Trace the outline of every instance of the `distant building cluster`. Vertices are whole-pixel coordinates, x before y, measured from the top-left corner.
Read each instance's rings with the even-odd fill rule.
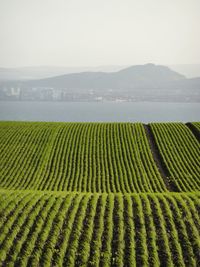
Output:
[[[78,102],[101,102],[105,101],[126,102],[152,101],[167,102],[200,102],[200,93],[198,92],[193,93],[189,94],[180,90],[174,90],[169,92],[168,90],[152,89],[143,89],[125,90],[127,91],[119,90],[105,89],[101,90],[87,89],[78,89],[74,90],[70,89],[61,89],[45,87],[29,87],[9,86],[0,87],[0,101],[55,101]]]
[[[112,90],[105,91],[101,93],[100,91],[96,92],[96,91],[92,89],[83,91],[84,90],[78,90],[78,89],[74,92],[71,90],[63,89],[59,89],[40,87],[27,88],[13,87],[5,87],[1,89],[0,90],[0,100],[10,100],[33,101],[70,101],[68,102],[77,101],[128,101],[129,99],[127,95],[127,97],[125,96],[113,94]]]

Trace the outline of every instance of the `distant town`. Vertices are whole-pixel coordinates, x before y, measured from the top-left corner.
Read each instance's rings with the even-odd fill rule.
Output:
[[[95,102],[111,101],[120,102],[152,101],[165,102],[200,102],[200,77],[193,78],[189,79],[165,66],[150,64],[132,66],[112,73],[100,72],[87,72],[67,74],[40,79],[26,80],[6,80],[0,79],[0,100],[5,101],[42,101]]]
[[[141,90],[137,89],[126,91],[118,90],[118,91],[110,89],[104,90],[91,89],[89,90],[76,90],[51,88],[39,87],[28,88],[12,87],[5,87],[0,89],[0,100],[3,101],[55,101],[78,102],[100,102],[107,101],[124,102],[147,101],[153,101],[176,102],[200,102],[200,93],[185,94],[179,90],[169,91],[165,90],[151,89],[150,91],[146,89]]]

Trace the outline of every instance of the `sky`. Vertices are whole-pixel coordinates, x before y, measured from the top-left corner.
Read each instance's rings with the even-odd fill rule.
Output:
[[[200,0],[0,0],[0,67],[45,66],[90,66],[113,65],[127,65],[144,64],[150,62],[158,64],[200,64]]]

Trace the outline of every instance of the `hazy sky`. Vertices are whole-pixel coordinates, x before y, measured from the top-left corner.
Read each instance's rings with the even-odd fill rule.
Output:
[[[45,65],[66,66],[87,66],[110,65],[120,65],[143,64],[149,62],[163,64],[200,63],[200,0],[0,0],[0,67],[7,67]]]

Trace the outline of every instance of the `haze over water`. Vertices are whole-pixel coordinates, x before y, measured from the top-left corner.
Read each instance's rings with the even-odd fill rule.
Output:
[[[98,121],[105,122],[110,122],[114,121],[119,122],[144,122],[142,123],[157,122],[179,121],[183,122],[194,121],[199,121],[200,107],[200,103],[169,103],[147,102],[128,102],[124,103],[106,102],[101,103],[83,102],[0,102],[0,120],[23,121],[44,121],[85,122],[94,122]]]
[[[0,34],[1,38],[0,49],[0,67],[7,68],[30,66],[60,66],[66,67],[103,66],[111,65],[116,66],[128,66],[152,62],[156,64],[169,65],[180,64],[180,71],[185,68],[181,64],[200,64],[200,58],[199,48],[200,44],[200,18],[199,14],[200,6],[200,0],[182,0],[164,1],[156,0],[152,1],[146,0],[137,1],[133,0],[88,0],[82,1],[50,0],[0,0]],[[76,102],[68,103],[5,102],[0,101],[0,120],[62,121],[140,121],[144,122],[157,121],[199,121],[200,107],[199,103],[160,103],[156,102],[146,103],[80,103]],[[195,69],[195,73],[199,74],[200,72]]]

